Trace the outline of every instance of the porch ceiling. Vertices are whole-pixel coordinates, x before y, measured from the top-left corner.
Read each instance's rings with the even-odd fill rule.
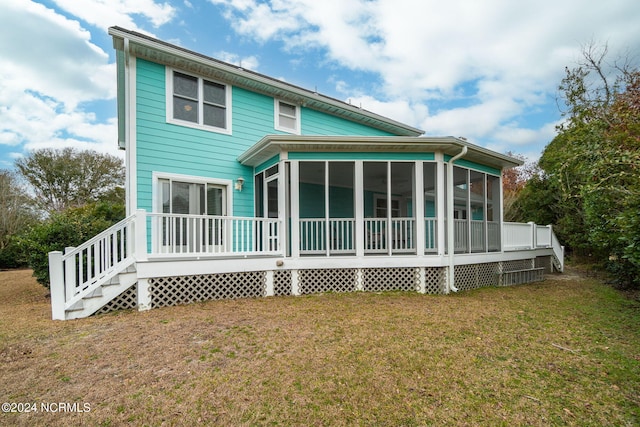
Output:
[[[468,150],[463,159],[499,169],[513,167],[523,164],[521,160],[489,150],[485,148],[471,144],[462,139],[454,137],[382,137],[340,136],[307,136],[285,135],[267,135],[237,158],[243,165],[256,166],[283,152],[382,152],[395,153],[399,152],[428,153],[440,153],[451,156],[458,155],[465,145]]]

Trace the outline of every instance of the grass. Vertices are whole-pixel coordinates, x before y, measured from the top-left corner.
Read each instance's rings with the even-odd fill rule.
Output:
[[[0,425],[266,425],[370,425],[385,426],[442,425],[623,426],[640,425],[640,305],[596,280],[573,273],[552,277],[541,283],[507,288],[488,288],[446,296],[432,296],[409,293],[358,293],[209,302],[140,312],[127,311],[68,322],[51,321],[47,292],[30,277],[30,271],[0,272],[0,399],[4,402],[60,402],[91,404],[88,413],[0,413]]]

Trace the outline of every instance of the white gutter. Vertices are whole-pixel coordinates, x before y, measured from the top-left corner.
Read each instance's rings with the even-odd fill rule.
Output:
[[[459,290],[454,285],[454,266],[455,244],[455,238],[454,234],[455,230],[454,223],[454,196],[453,173],[453,163],[467,154],[468,149],[466,145],[464,145],[460,153],[450,159],[448,163],[447,172],[447,237],[447,245],[449,261],[449,267],[446,294],[451,291],[456,292]]]

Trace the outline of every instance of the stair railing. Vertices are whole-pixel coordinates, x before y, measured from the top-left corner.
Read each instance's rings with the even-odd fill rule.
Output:
[[[57,251],[49,252],[50,285],[52,309],[52,316],[54,320],[64,320],[66,310],[131,265],[135,259],[135,229],[136,215],[133,214],[77,247],[66,248],[64,253]]]

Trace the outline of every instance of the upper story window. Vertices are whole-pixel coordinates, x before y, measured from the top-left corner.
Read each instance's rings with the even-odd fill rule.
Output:
[[[227,85],[171,70],[167,71],[167,121],[178,124],[226,133],[231,133],[231,122],[230,118],[231,106],[231,100],[230,89]]]
[[[300,134],[300,110],[298,106],[275,99],[275,129],[285,132],[297,134]]]

